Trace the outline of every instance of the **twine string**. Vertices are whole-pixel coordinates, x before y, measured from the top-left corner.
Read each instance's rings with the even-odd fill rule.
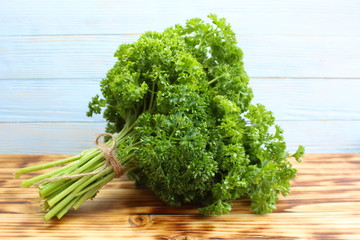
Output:
[[[121,165],[117,159],[115,154],[116,144],[116,139],[113,134],[107,133],[103,133],[99,135],[98,135],[95,142],[97,146],[97,148],[101,150],[103,152],[105,160],[103,166],[97,170],[92,172],[86,173],[69,175],[65,176],[61,176],[52,178],[48,178],[40,181],[33,185],[37,186],[42,183],[66,179],[70,179],[80,177],[95,175],[105,170],[108,166],[110,164],[113,169],[115,176],[115,177],[119,177],[123,175],[124,173],[124,169]],[[112,138],[112,142],[110,148],[107,144],[99,142],[100,138],[105,136],[109,136]]]
[[[102,133],[97,137],[95,142],[98,148],[103,152],[105,160],[104,168],[106,168],[109,163],[112,167],[115,174],[115,177],[119,177],[123,175],[124,173],[124,169],[121,165],[117,159],[115,155],[116,144],[116,140],[114,136],[112,134],[108,133]],[[105,143],[99,143],[99,139],[105,136],[110,136],[112,139],[112,144],[109,148]]]

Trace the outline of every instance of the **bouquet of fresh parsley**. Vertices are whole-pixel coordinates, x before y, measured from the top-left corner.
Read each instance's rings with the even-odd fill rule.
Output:
[[[288,158],[293,157],[299,161],[305,150],[301,145],[293,156],[287,152],[282,129],[274,123],[274,117],[263,105],[251,103],[253,92],[248,86],[249,78],[245,72],[242,59],[243,54],[237,43],[234,33],[224,19],[211,14],[209,24],[198,18],[188,20],[184,26],[176,25],[161,32],[145,32],[135,43],[121,44],[115,54],[117,61],[101,82],[101,96],[95,96],[89,104],[88,116],[102,113],[107,122],[106,132],[114,134],[114,139],[108,139],[107,145],[114,145],[117,160],[127,174],[128,178],[149,189],[168,205],[177,206],[184,204],[201,204],[200,213],[208,215],[218,215],[230,212],[233,200],[246,196],[252,201],[251,206],[255,213],[267,213],[275,208],[279,194],[288,195],[291,181],[297,173]],[[39,189],[40,196],[44,201],[43,208],[48,211],[45,216],[46,221],[56,215],[59,219],[71,208],[77,209],[88,199],[93,198],[102,187],[114,178],[115,174],[111,165],[104,165],[104,152],[95,147],[85,151],[78,155],[50,163],[19,169],[17,175],[59,165],[68,164],[51,172],[24,181],[22,186],[27,187],[36,184]]]

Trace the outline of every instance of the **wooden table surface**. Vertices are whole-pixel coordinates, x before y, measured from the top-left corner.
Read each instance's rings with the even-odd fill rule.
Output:
[[[248,201],[244,199],[239,200],[234,203],[233,211],[227,215],[212,217],[199,216],[195,207],[168,207],[155,196],[145,189],[135,187],[133,183],[124,177],[114,180],[106,186],[93,201],[89,201],[76,211],[72,211],[60,220],[43,221],[43,214],[39,209],[39,203],[32,200],[38,196],[35,188],[19,189],[20,179],[14,179],[13,174],[16,168],[57,159],[65,155],[0,155],[0,177],[1,181],[0,192],[0,238],[7,239],[13,238],[24,239],[145,239],[281,239],[294,240],[298,239],[331,240],[360,239],[360,154],[307,154],[302,163],[294,163],[298,170],[298,176],[292,183],[292,191],[288,197],[280,199],[274,212],[266,215],[256,215],[252,213]]]

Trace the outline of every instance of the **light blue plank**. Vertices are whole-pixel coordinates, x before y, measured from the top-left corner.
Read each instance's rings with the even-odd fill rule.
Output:
[[[0,79],[18,79],[31,78],[35,79],[46,78],[92,78],[102,78],[113,65],[115,61],[113,54],[120,44],[137,40],[137,35],[126,36],[120,35],[118,36],[59,36],[25,37],[2,37],[0,43],[0,61]],[[296,37],[286,36],[248,36],[238,35],[239,46],[243,49],[245,68],[251,77],[268,77],[349,78],[360,78],[360,37],[312,37],[300,36]]]
[[[360,120],[360,98],[359,94],[360,88],[360,79],[293,79],[286,78],[282,79],[251,79],[250,84],[254,92],[254,98],[253,102],[264,104],[267,108],[273,112],[275,117],[280,120],[301,120],[305,121],[310,120],[312,121],[317,120]]]
[[[75,122],[71,123],[0,123],[0,132],[1,136],[0,141],[0,154],[63,154],[77,154],[84,150],[95,146],[94,142],[98,134],[103,133],[105,128],[105,123],[82,123]]]
[[[113,55],[119,45],[128,42],[134,41],[140,36],[126,36],[121,35],[117,36],[57,36],[35,37],[9,37],[1,38],[0,45],[0,52],[2,57],[0,59],[0,78],[16,79],[23,78],[32,78],[36,79],[45,78],[102,78],[112,66],[116,60]]]
[[[295,150],[297,145],[300,144],[304,145],[307,153],[360,153],[360,121],[328,121],[278,121],[278,124],[281,125],[284,130],[284,135],[288,148],[293,151]]]
[[[147,30],[160,30],[171,25],[183,22],[187,19],[195,17],[203,18],[210,13],[215,13],[229,20],[238,34],[295,35],[326,35],[349,36],[360,35],[358,24],[360,16],[360,5],[358,0],[305,0],[299,1],[279,0],[275,1],[261,0],[244,1],[240,0],[199,0],[195,1],[191,0],[174,1],[156,0],[149,1],[143,0],[113,0],[109,1],[97,0],[76,1],[70,0],[27,0],[0,1],[0,35],[7,36],[32,35],[87,34],[106,34],[141,33]]]
[[[104,123],[75,123],[0,123],[0,131],[1,135],[0,142],[0,154],[76,154],[86,149],[94,147],[94,141],[97,135],[104,131]],[[360,153],[360,121],[279,121],[279,123],[285,131],[284,135],[287,142],[288,148],[291,152],[295,151],[298,145],[302,144],[306,147],[307,153]]]
[[[360,99],[359,95],[360,83],[360,79],[276,79],[256,78],[250,80],[250,85],[254,92],[254,103],[260,103],[265,105],[267,109],[272,111],[278,120],[360,120]],[[99,80],[73,79],[49,79],[35,80],[31,79],[19,80],[0,80],[0,122],[75,122],[73,121],[84,122],[100,121],[103,119],[99,115],[89,118],[84,115],[87,110],[87,106],[92,96],[99,93]]]
[[[97,115],[91,118],[87,117],[85,113],[88,109],[88,103],[95,94],[99,94],[99,80],[54,79],[49,79],[45,80],[0,80],[0,122],[37,122],[41,121],[48,122],[55,122],[64,121],[62,122],[77,121],[81,122],[88,121],[102,121],[101,116]]]

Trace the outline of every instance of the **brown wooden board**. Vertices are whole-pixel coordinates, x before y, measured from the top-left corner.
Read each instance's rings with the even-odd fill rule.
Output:
[[[39,202],[32,200],[38,196],[35,188],[23,189],[19,187],[21,179],[14,179],[14,171],[18,168],[58,159],[66,155],[0,155],[0,239],[68,239],[216,239],[330,239],[334,240],[349,239],[360,239],[360,154],[308,154],[303,159],[303,163],[294,163],[298,171],[298,176],[292,183],[292,191],[288,197],[280,199],[274,212],[266,215],[256,215],[251,212],[248,199],[241,199],[234,202],[233,211],[227,215],[212,217],[202,216],[198,214],[196,207],[168,207],[146,189],[135,187],[133,183],[124,177],[114,180],[103,189],[94,200],[86,203],[77,211],[72,211],[60,220],[43,221],[43,214],[39,209]],[[30,174],[23,177],[29,178]]]

